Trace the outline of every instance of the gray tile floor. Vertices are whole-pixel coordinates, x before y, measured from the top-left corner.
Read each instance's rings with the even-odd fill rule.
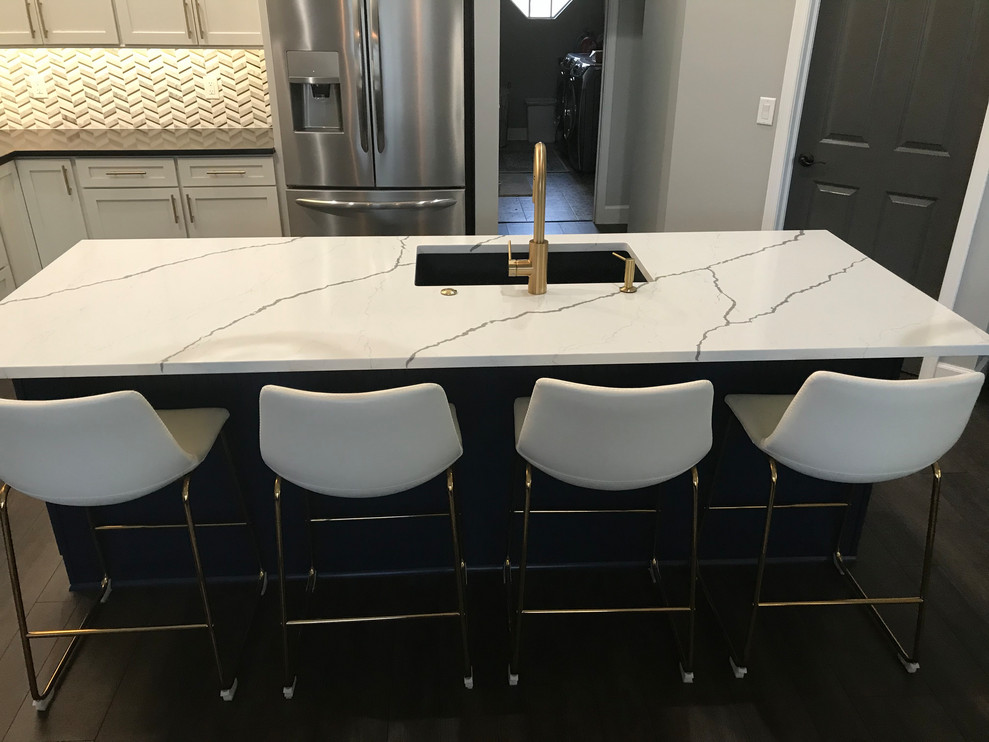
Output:
[[[546,218],[546,234],[592,234],[604,231],[620,231],[602,229],[593,223],[594,175],[577,173],[570,170],[564,161],[553,153],[553,157],[549,159],[551,167],[547,175]],[[534,207],[531,196],[532,188],[531,172],[518,172],[519,165],[531,150],[531,145],[525,142],[509,142],[502,151],[499,191],[499,233],[504,235],[531,234],[534,215]]]

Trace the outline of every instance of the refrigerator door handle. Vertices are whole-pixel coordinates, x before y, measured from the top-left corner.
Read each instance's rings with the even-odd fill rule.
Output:
[[[363,33],[364,23],[362,18],[363,12],[363,2],[357,0],[358,10],[354,15],[356,21],[354,31],[354,54],[359,63],[359,73],[357,77],[357,91],[358,111],[360,146],[365,153],[369,152],[368,135],[368,122],[367,99],[365,88],[365,81],[367,73],[363,45]]]
[[[372,92],[374,97],[373,108],[376,148],[379,153],[384,153],[385,147],[384,98],[383,93],[381,54],[379,4],[378,0],[368,0],[370,57],[372,80]]]
[[[298,198],[294,202],[303,207],[323,212],[372,211],[423,209],[440,209],[447,208],[457,205],[457,200],[453,198],[441,198],[422,200],[375,202],[363,202]]]

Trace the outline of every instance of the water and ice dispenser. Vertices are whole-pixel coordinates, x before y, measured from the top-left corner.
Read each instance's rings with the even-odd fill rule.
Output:
[[[288,51],[286,55],[290,87],[294,130],[298,132],[312,132],[343,131],[339,53],[335,52],[311,51]]]

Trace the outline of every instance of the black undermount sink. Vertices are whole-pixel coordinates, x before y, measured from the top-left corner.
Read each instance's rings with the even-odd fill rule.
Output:
[[[429,252],[429,247],[423,246],[416,257],[415,286],[458,286],[524,284],[529,280],[525,277],[509,277],[507,251],[493,252]],[[624,245],[616,245],[609,249],[579,251],[567,250],[565,246],[555,247],[550,243],[547,277],[548,284],[601,283],[623,283],[624,265],[613,253],[626,257],[632,257]],[[645,282],[646,278],[636,265],[635,282]],[[528,254],[513,249],[513,258],[524,258]]]

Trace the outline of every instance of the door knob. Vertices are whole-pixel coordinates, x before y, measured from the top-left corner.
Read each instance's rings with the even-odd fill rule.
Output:
[[[812,154],[800,154],[797,159],[799,164],[804,167],[809,167],[818,164],[822,165],[827,164],[823,161],[817,161]]]

